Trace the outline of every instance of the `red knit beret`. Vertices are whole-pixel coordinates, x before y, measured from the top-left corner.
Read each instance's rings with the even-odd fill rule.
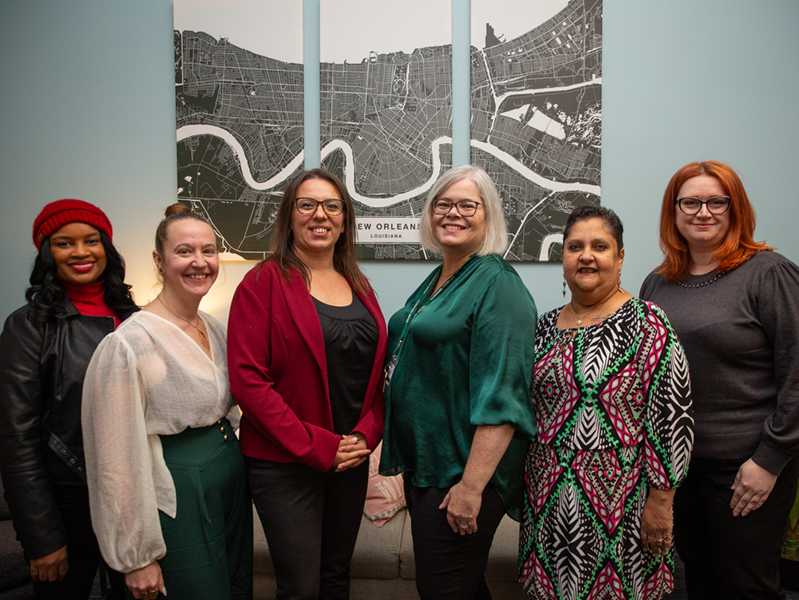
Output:
[[[113,237],[113,231],[111,223],[105,213],[95,205],[81,200],[73,199],[63,199],[46,204],[34,222],[33,229],[33,242],[39,251],[44,240],[60,228],[70,223],[77,222],[86,223],[105,233],[111,241]]]

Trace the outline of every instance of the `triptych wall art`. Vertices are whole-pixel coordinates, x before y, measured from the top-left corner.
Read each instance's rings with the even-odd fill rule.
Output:
[[[361,259],[421,260],[438,258],[419,246],[417,224],[427,192],[440,174],[452,165],[452,69],[470,73],[471,162],[486,169],[500,190],[510,238],[509,261],[559,261],[565,216],[577,205],[600,203],[602,0],[471,0],[472,43],[469,66],[453,64],[450,0],[406,0],[401,4],[368,0],[320,0],[319,25],[319,114],[304,115],[303,12],[298,0],[174,0],[178,199],[207,216],[218,232],[228,259],[261,259],[266,255],[277,206],[288,181],[304,167],[304,126],[317,123],[321,134],[321,164],[344,181],[355,203],[358,220],[358,254]]]

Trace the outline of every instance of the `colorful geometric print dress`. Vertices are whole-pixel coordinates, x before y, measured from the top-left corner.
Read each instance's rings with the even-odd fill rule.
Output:
[[[539,429],[528,453],[525,476],[527,495],[520,539],[520,581],[529,594],[540,599],[586,600],[615,599],[658,599],[673,589],[673,552],[658,556],[641,546],[641,518],[649,487],[668,490],[678,485],[688,470],[693,440],[689,373],[684,351],[662,311],[655,305],[633,298],[603,322],[579,329],[559,330],[556,325],[560,309],[545,314],[536,326],[535,369],[531,393]]]

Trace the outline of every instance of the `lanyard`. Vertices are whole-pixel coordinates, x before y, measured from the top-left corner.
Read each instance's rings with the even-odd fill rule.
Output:
[[[451,283],[460,270],[459,268],[436,290],[428,297],[431,287],[438,278],[433,278],[428,284],[420,298],[418,299],[409,313],[404,324],[399,340],[390,360],[386,365],[384,371],[384,378],[383,391],[389,384],[392,376],[398,362],[401,348],[413,322],[423,310],[428,305]]]

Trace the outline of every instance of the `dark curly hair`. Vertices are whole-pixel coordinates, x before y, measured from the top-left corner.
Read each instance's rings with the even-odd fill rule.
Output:
[[[616,242],[619,251],[623,249],[623,226],[621,221],[617,214],[611,209],[601,206],[588,205],[578,207],[573,210],[568,217],[563,234],[564,243],[568,237],[573,227],[577,222],[593,218],[599,218],[603,220],[608,231],[612,235]]]
[[[44,240],[35,261],[29,280],[31,286],[26,292],[26,300],[31,308],[34,321],[43,322],[66,315],[63,305],[67,294],[66,287],[57,275],[57,265],[50,249],[50,238]],[[107,305],[119,315],[139,310],[130,293],[131,286],[125,283],[125,262],[106,234],[100,230],[100,237],[106,256],[106,267],[102,275],[105,283],[104,299]]]

